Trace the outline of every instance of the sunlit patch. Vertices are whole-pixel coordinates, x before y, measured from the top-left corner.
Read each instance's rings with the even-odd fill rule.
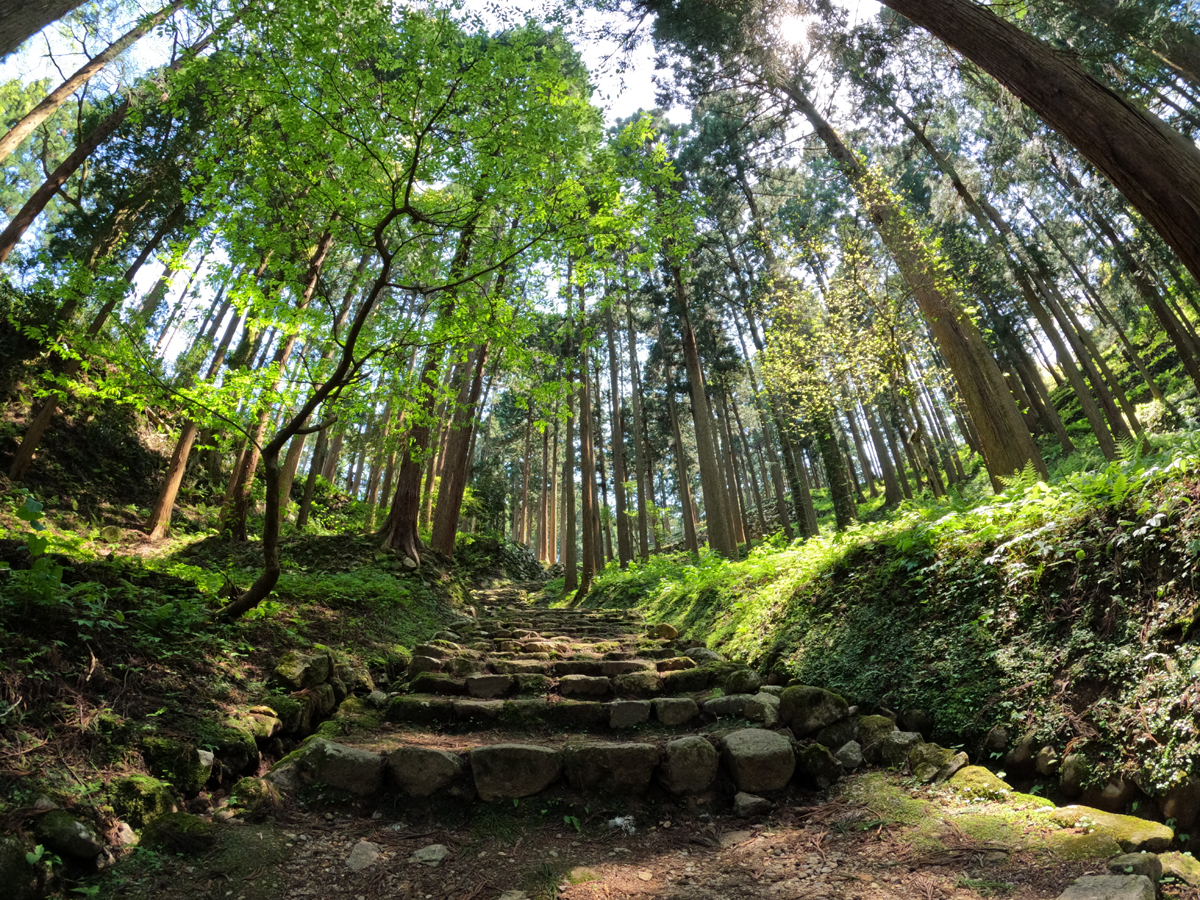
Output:
[[[778,20],[777,29],[779,37],[789,45],[800,48],[806,47],[809,41],[808,34],[814,20],[813,16],[797,13],[783,16]]]

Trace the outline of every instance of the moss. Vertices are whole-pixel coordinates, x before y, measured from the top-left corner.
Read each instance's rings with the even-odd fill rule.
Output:
[[[1157,852],[1167,849],[1174,838],[1174,832],[1168,826],[1135,817],[1109,813],[1083,806],[1068,806],[1050,812],[1050,818],[1061,826],[1084,828],[1090,833],[1108,835],[1126,852],[1142,851]]]
[[[276,813],[282,807],[282,800],[279,791],[272,783],[262,778],[254,777],[247,777],[239,780],[233,787],[230,794],[230,805],[240,811],[248,818],[258,818]]]
[[[153,736],[143,740],[141,750],[147,765],[154,774],[169,781],[182,792],[189,793],[200,791],[211,775],[211,758],[206,764],[194,746],[174,738]]]
[[[1110,835],[1102,833],[1080,833],[1060,831],[1047,835],[1046,847],[1053,856],[1069,860],[1106,859],[1121,853],[1121,847]]]
[[[951,787],[960,794],[970,799],[978,799],[999,800],[1008,797],[1012,792],[1012,787],[983,766],[967,766],[957,772],[950,780]]]
[[[149,849],[166,851],[183,854],[196,854],[212,848],[216,838],[216,827],[196,816],[184,812],[166,813],[147,826],[143,835],[142,844]]]
[[[109,785],[109,794],[112,805],[117,814],[134,828],[142,828],[160,817],[177,811],[175,794],[168,785],[158,779],[141,775],[131,775],[116,779]]]
[[[518,693],[523,694],[529,694],[542,695],[548,693],[551,688],[551,679],[545,675],[535,674],[519,674],[515,676],[516,680]]]

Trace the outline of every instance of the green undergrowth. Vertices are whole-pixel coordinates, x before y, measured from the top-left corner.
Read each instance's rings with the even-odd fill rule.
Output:
[[[987,730],[1000,723],[1056,747],[1084,751],[1093,761],[1092,782],[1123,768],[1151,795],[1160,794],[1200,764],[1200,740],[1190,712],[1200,671],[1200,648],[1192,640],[1196,602],[1193,584],[1200,552],[1200,434],[1181,434],[1156,439],[1152,454],[1142,455],[1130,447],[1122,460],[1089,468],[1087,457],[1070,456],[1047,483],[1025,474],[1001,496],[904,507],[888,519],[794,543],[767,542],[735,562],[705,553],[695,563],[685,554],[655,557],[624,572],[611,566],[599,576],[586,605],[637,608],[651,621],[672,621],[686,638],[697,639],[759,669],[840,691],[859,704],[926,710],[944,742],[978,745]]]

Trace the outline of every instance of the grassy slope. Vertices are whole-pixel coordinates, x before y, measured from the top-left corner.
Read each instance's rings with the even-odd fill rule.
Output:
[[[727,562],[706,555],[694,566],[684,556],[658,557],[625,573],[608,568],[587,603],[639,607],[650,617],[673,621],[692,637],[769,671],[836,689],[861,704],[926,710],[935,720],[938,738],[977,744],[994,724],[1009,724],[1018,735],[1029,729],[1059,750],[1085,748],[1100,773],[1123,768],[1153,795],[1198,767],[1200,744],[1192,717],[1200,648],[1185,639],[1196,603],[1193,581],[1200,549],[1200,438],[1185,436],[1163,441],[1154,455],[1085,471],[1062,471],[1051,482],[1016,485],[1001,498],[908,508],[891,519],[789,546],[760,546],[742,561]],[[1063,465],[1083,466],[1079,456]]]

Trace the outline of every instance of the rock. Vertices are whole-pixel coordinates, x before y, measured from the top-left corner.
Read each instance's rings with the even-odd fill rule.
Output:
[[[917,743],[911,747],[908,756],[908,762],[911,773],[922,783],[939,782],[947,780],[968,763],[967,754],[942,747],[933,743]]]
[[[689,736],[669,742],[666,746],[659,772],[660,781],[666,789],[676,795],[699,793],[709,788],[718,773],[719,753],[707,739],[697,736]]]
[[[1069,799],[1077,799],[1083,792],[1082,784],[1090,772],[1091,767],[1088,758],[1082,753],[1070,753],[1062,760],[1060,771],[1060,790]]]
[[[864,765],[864,760],[860,744],[856,741],[852,741],[845,742],[834,755],[835,757],[845,770],[852,770]]]
[[[852,716],[822,729],[813,738],[819,743],[831,748],[844,746],[848,742],[859,740],[857,718]]]
[[[746,719],[762,723],[764,727],[770,728],[775,726],[779,719],[780,699],[770,694],[760,692],[752,697],[747,702],[743,710],[742,714]]]
[[[0,836],[0,885],[4,886],[8,900],[34,900],[40,893],[37,888],[37,874],[34,868],[26,859],[26,848],[14,837]]]
[[[422,672],[414,677],[409,684],[409,691],[415,694],[431,694],[457,696],[466,693],[466,683],[450,675],[432,672]]]
[[[551,691],[552,685],[551,679],[546,675],[538,673],[518,673],[515,677],[518,694],[527,694],[545,695]]]
[[[549,748],[533,745],[511,744],[495,744],[472,749],[469,753],[470,764],[479,796],[486,801],[522,798],[543,790],[559,778],[563,768],[562,754]]]
[[[798,768],[822,789],[827,789],[839,780],[844,773],[842,765],[828,748],[818,743],[814,743],[796,752]]]
[[[412,657],[407,666],[406,672],[409,678],[413,678],[423,673],[432,672],[441,672],[444,662],[440,658],[418,655]]]
[[[1089,806],[1115,813],[1125,808],[1137,796],[1137,787],[1132,781],[1118,775],[1112,778],[1102,786],[1094,786],[1085,789],[1079,798],[1081,805]]]
[[[432,867],[438,867],[450,854],[448,847],[442,844],[432,844],[414,851],[408,858],[408,862],[420,864]]]
[[[1077,879],[1059,896],[1058,900],[1155,900],[1156,893],[1155,887],[1147,877],[1140,875],[1101,875],[1097,876],[1084,876]]]
[[[1163,869],[1163,878],[1169,877],[1179,882],[1194,886],[1200,885],[1200,862],[1188,853],[1172,852],[1159,854],[1159,859]]]
[[[465,656],[459,656],[447,661],[444,665],[444,670],[452,675],[463,678],[479,674],[483,672],[485,668],[485,664],[478,660]]]
[[[145,848],[165,851],[171,853],[191,855],[206,852],[214,846],[217,837],[215,825],[197,816],[183,812],[175,812],[160,817],[144,830],[141,843]]]
[[[1135,817],[1115,814],[1080,805],[1073,805],[1049,811],[1050,819],[1065,827],[1080,827],[1079,823],[1084,819],[1088,830],[1094,833],[1110,835],[1125,852],[1147,851],[1157,853],[1166,850],[1174,838],[1174,831],[1166,825]]]
[[[722,661],[725,657],[705,647],[694,647],[683,650],[683,655],[700,664],[712,662]]]
[[[679,631],[673,626],[667,623],[660,623],[649,628],[647,633],[650,638],[661,640],[674,640],[678,638]]]
[[[1005,766],[1008,771],[1021,774],[1030,774],[1034,769],[1034,762],[1037,744],[1036,735],[1033,731],[1027,731],[1005,755]]]
[[[754,694],[758,692],[763,681],[757,672],[749,668],[741,668],[735,670],[726,676],[722,684],[723,691],[727,694]]]
[[[770,801],[762,797],[744,792],[738,792],[734,798],[734,815],[745,818],[764,815],[770,811],[773,805]]]
[[[464,774],[464,763],[458,755],[450,752],[414,746],[403,746],[386,753],[386,765],[389,779],[405,793],[411,796],[427,797],[449,787]]]
[[[382,709],[386,706],[388,698],[386,693],[380,690],[373,690],[367,694],[365,701],[368,706],[377,709]]]
[[[841,696],[817,687],[795,686],[784,690],[780,697],[780,707],[779,714],[781,724],[791,728],[797,737],[805,737],[816,733],[826,727],[848,717],[848,704]]]
[[[692,698],[656,698],[652,703],[655,716],[660,723],[669,726],[676,726],[684,724],[699,715],[699,707]]]
[[[297,751],[276,765],[266,777],[279,785],[279,780],[271,777],[279,770],[293,765],[304,784],[318,783],[359,796],[368,796],[378,792],[382,784],[384,765],[383,754],[347,746],[318,737],[309,740]]]
[[[615,729],[632,727],[643,724],[649,720],[651,709],[651,702],[647,700],[616,700],[608,705],[610,715],[609,720],[610,727]]]
[[[357,694],[368,694],[376,689],[374,680],[366,666],[356,662],[348,662],[335,664],[335,677],[344,683],[349,692]]]
[[[432,700],[414,697],[399,696],[391,698],[384,716],[388,721],[427,724],[446,721],[452,717],[453,707],[449,699]]]
[[[980,766],[966,766],[953,775],[948,783],[957,792],[971,799],[1003,800],[1012,792],[1012,787],[989,770]]]
[[[857,739],[864,751],[864,756],[869,748],[887,735],[898,731],[895,722],[889,718],[881,715],[869,715],[856,718],[857,732]]]
[[[741,717],[747,705],[754,695],[748,694],[731,694],[704,701],[703,708],[705,714],[717,717]]]
[[[1009,740],[1009,734],[1007,728],[1002,725],[996,725],[991,728],[984,739],[983,749],[985,753],[993,756],[997,754],[1002,754],[1007,749]]]
[[[1192,776],[1170,788],[1159,800],[1160,809],[1165,819],[1174,819],[1176,829],[1181,830],[1190,829],[1200,816],[1200,778]]]
[[[293,650],[285,653],[276,666],[274,672],[278,679],[292,690],[300,690],[316,686],[327,681],[333,673],[332,661],[327,653],[305,654]]]
[[[657,679],[657,668],[656,664],[647,660],[628,659],[626,660],[606,660],[600,663],[601,674],[610,677],[639,673],[653,673]]]
[[[497,900],[530,900],[529,895],[524,891],[515,889],[504,891]]]
[[[915,732],[894,731],[886,734],[874,742],[868,745],[864,745],[864,757],[869,762],[891,768],[898,768],[906,764],[909,752],[913,746],[921,742],[921,735]]]
[[[933,721],[930,715],[921,709],[909,708],[900,713],[897,724],[901,730],[920,733],[924,736],[931,735],[933,730]]]
[[[241,779],[234,785],[230,794],[230,806],[241,810],[247,818],[261,818],[275,813],[281,808],[282,802],[278,789],[273,783],[263,778],[249,776]]]
[[[578,701],[566,700],[549,706],[546,712],[547,721],[551,724],[562,727],[585,727],[597,725],[608,721],[609,711],[606,705],[596,701]]]
[[[649,788],[653,774],[659,763],[659,753],[655,745],[640,743],[589,743],[568,746],[564,752],[564,768],[566,779],[571,786],[580,790],[598,790],[621,794],[642,794]]]
[[[64,810],[53,810],[38,817],[35,830],[39,841],[49,849],[61,856],[67,856],[82,860],[93,861],[104,849],[105,843],[90,826],[80,821]]]
[[[132,775],[115,779],[111,782],[109,789],[112,805],[119,816],[135,828],[140,829],[161,816],[177,811],[176,798],[174,792],[164,783],[156,779],[140,775]]]
[[[568,661],[556,662],[552,667],[552,671],[555,676],[560,677],[571,675],[585,675],[594,677],[601,675],[601,665],[598,661],[584,660],[566,660]]]
[[[670,657],[659,660],[656,665],[659,672],[688,670],[696,667],[696,662],[688,657]]]
[[[475,675],[466,678],[466,688],[469,695],[476,698],[490,699],[502,696],[512,691],[515,685],[514,678],[510,675]]]
[[[504,700],[455,700],[452,705],[456,719],[461,720],[488,721],[499,719],[507,706]]]
[[[665,692],[678,694],[685,693],[699,692],[707,689],[713,677],[713,673],[711,669],[703,667],[686,670],[679,670],[663,672],[661,677],[663,688]]]
[[[1048,745],[1041,748],[1035,757],[1035,768],[1038,773],[1049,778],[1058,772],[1060,761],[1057,751],[1052,747]]]
[[[381,849],[380,845],[364,840],[360,840],[353,847],[347,861],[347,867],[353,871],[360,871],[373,865],[378,861]]]
[[[583,675],[567,675],[559,679],[559,692],[563,697],[580,696],[605,696],[611,691],[611,684],[608,678]]]
[[[1144,875],[1156,884],[1163,874],[1163,864],[1156,854],[1147,852],[1126,853],[1111,859],[1107,863],[1109,871],[1115,874]]]
[[[180,792],[193,793],[200,790],[207,782],[212,772],[215,756],[209,751],[201,751],[190,744],[171,738],[152,736],[142,740],[141,751],[147,766],[154,775],[169,780]],[[277,726],[276,733],[283,724],[273,717],[262,716]]]
[[[726,735],[723,741],[723,753],[727,766],[738,790],[751,793],[778,790],[786,786],[795,771],[796,757],[789,740],[781,735],[764,729],[741,729]]]

